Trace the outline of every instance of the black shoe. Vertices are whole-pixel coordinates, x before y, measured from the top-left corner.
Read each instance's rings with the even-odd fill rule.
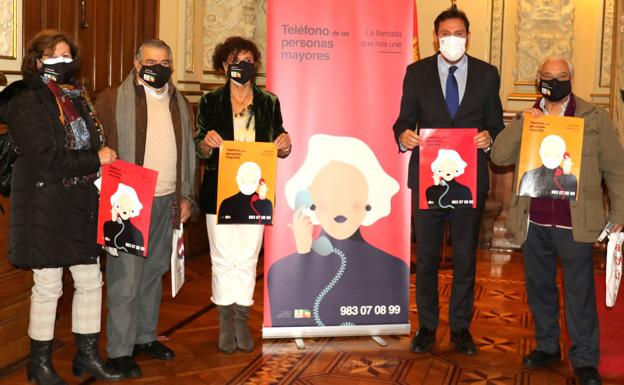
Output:
[[[547,353],[543,351],[538,350],[534,350],[523,358],[523,365],[527,368],[539,368],[547,366],[561,361],[561,356],[560,352],[552,353]]]
[[[463,354],[471,356],[476,354],[477,350],[470,333],[467,329],[463,329],[457,332],[451,331],[451,340],[455,345],[457,350]]]
[[[30,339],[31,353],[27,368],[27,378],[28,382],[40,385],[68,385],[64,380],[62,380],[52,365],[51,358],[51,354],[52,340],[46,341],[41,341]]]
[[[574,370],[576,374],[580,380],[580,385],[601,385],[602,383],[598,372],[595,367],[582,367]]]
[[[86,373],[90,374],[98,380],[111,382],[120,380],[124,377],[109,364],[102,362],[98,350],[99,333],[87,334],[75,334],[76,344],[79,350],[73,360],[72,367],[72,372],[74,376],[79,377]]]
[[[133,351],[133,357],[141,353],[145,353],[150,357],[156,359],[164,360],[168,361],[173,359],[175,356],[174,352],[163,344],[156,340],[148,343],[135,345]]]
[[[429,350],[435,341],[435,333],[436,332],[424,327],[421,327],[413,338],[410,345],[410,349],[412,352],[423,353],[429,351]]]
[[[142,376],[141,369],[131,356],[124,356],[116,358],[109,358],[108,363],[118,372],[122,374],[124,378],[137,378]]]

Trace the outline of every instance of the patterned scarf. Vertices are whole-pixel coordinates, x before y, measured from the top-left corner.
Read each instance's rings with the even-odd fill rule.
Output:
[[[78,100],[83,105],[95,124],[102,140],[101,127],[93,112],[93,109],[86,97],[86,93],[83,88],[79,86],[61,85],[42,76],[44,82],[53,94],[59,107],[60,111],[59,119],[65,130],[65,148],[69,150],[85,150],[90,149],[90,134],[86,122],[74,105],[73,100]]]

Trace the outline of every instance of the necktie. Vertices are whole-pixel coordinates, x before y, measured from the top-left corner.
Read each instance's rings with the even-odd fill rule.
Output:
[[[457,69],[457,66],[450,66],[448,75],[446,83],[446,102],[448,110],[453,120],[457,111],[459,107],[459,99],[458,84],[456,78],[454,74]]]

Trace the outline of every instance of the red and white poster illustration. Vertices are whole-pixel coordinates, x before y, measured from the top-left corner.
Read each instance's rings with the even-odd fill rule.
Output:
[[[399,111],[405,67],[413,61],[416,24],[415,0],[267,0],[267,89],[279,96],[285,129],[290,133],[293,145],[291,156],[279,161],[275,201],[277,205],[272,228],[266,228],[263,338],[343,335],[409,334],[409,276],[411,195],[406,183],[408,158],[399,156],[391,128]]]
[[[419,209],[441,209],[476,208],[477,148],[473,141],[473,137],[479,132],[476,128],[444,128],[430,129],[424,128],[419,130],[423,142],[420,146],[419,155]]]
[[[146,257],[148,253],[148,246],[151,212],[158,172],[122,160],[118,160],[109,165],[102,166],[102,176],[98,220],[98,243],[127,253]]]

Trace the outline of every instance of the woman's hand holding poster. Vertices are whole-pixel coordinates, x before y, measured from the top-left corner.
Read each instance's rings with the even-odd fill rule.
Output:
[[[432,129],[422,128],[419,133],[423,141],[419,150],[419,209],[443,209],[476,208],[477,148],[473,140],[479,131],[475,128],[440,128]]]
[[[252,142],[224,141],[220,150],[217,197],[217,224],[272,224],[273,215],[277,156],[277,149],[274,143]]]
[[[113,254],[115,250],[146,257],[148,252],[149,232],[152,206],[158,174],[158,172],[122,160],[118,160],[111,164],[102,166],[102,176],[98,220],[98,244],[104,245]]]
[[[525,113],[521,144],[518,175],[520,175],[516,187],[517,195],[524,196],[560,199],[576,200],[582,155],[584,124],[583,118],[551,116],[534,117],[529,113]]]

